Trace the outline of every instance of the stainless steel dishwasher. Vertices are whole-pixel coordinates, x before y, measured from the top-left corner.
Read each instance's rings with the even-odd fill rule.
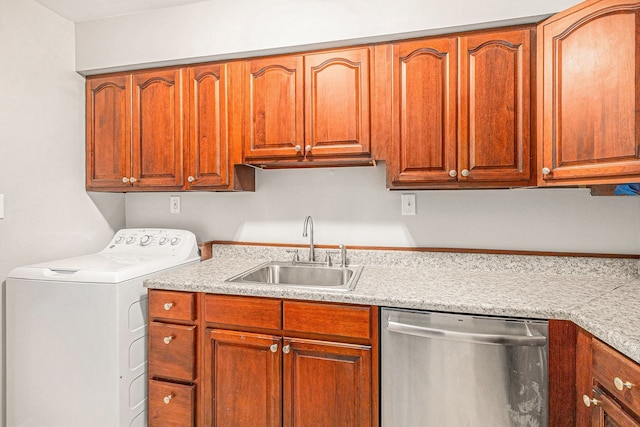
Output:
[[[383,308],[381,319],[381,415],[383,427],[548,427],[548,352],[547,348],[548,322],[543,321]]]

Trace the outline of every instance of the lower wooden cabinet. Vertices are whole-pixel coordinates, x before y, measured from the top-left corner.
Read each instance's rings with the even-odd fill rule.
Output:
[[[640,365],[629,359],[604,343],[582,330],[578,334],[577,359],[577,397],[581,401],[578,405],[576,426],[581,427],[640,427]]]
[[[378,383],[378,307],[347,304],[308,302],[257,297],[249,297],[155,290],[151,288],[149,298],[149,426],[282,427],[326,426],[337,427],[375,427],[379,426]]]

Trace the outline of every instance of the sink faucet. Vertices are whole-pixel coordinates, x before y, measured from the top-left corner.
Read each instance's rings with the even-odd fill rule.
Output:
[[[309,234],[310,243],[309,256],[309,262],[315,262],[314,246],[313,233],[313,222],[311,216],[307,216],[304,221],[303,232],[302,236],[305,237]],[[309,233],[308,232],[309,229]]]

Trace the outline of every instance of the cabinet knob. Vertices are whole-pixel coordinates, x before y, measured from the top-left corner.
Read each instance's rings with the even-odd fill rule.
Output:
[[[169,311],[174,305],[173,303],[165,303],[164,306],[163,305],[165,311]]]
[[[464,177],[468,177],[470,173],[469,170],[465,169],[464,168],[461,172],[461,175]]]
[[[452,177],[456,177],[457,175],[457,171],[455,170],[451,170],[450,169],[449,174]]]
[[[132,177],[129,179],[131,183],[134,183],[138,180],[134,177]]]
[[[288,354],[290,351],[290,345],[287,345],[283,347],[282,350],[284,354]]]
[[[196,179],[192,176],[188,176],[187,181],[190,183],[194,182]]]
[[[544,175],[548,175],[552,172],[551,171],[549,168],[545,167],[543,168],[542,169],[542,174]]]
[[[619,377],[615,377],[613,382],[614,382],[615,387],[620,391],[624,390],[625,388],[630,389],[634,386],[633,384],[629,382],[625,382],[621,379]]]
[[[311,145],[307,145],[305,148],[306,153],[307,152],[310,152],[312,148],[312,146]]]
[[[123,177],[122,180],[123,183],[129,183],[129,181],[130,181],[128,177]]]
[[[172,393],[163,398],[163,402],[168,405],[174,396],[174,394]]]
[[[276,343],[277,344],[273,344],[270,346],[270,350],[272,353],[276,353],[278,348],[278,344]]]
[[[168,345],[169,344],[170,344],[175,337],[172,335],[168,336],[166,336],[163,338],[163,342]]]
[[[586,407],[590,407],[591,405],[596,406],[600,403],[599,401],[594,398],[590,398],[589,396],[585,395],[583,395],[583,402]]]
[[[302,151],[301,150],[301,146],[300,145],[296,145],[295,147],[295,151],[298,152]]]

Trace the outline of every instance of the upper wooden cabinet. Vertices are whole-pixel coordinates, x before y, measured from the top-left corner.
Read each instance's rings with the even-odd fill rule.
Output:
[[[633,182],[640,179],[640,107],[638,97],[640,93],[640,25],[640,2],[615,0],[594,1],[590,0],[553,16],[539,25],[538,64],[538,109],[539,185],[564,185]]]
[[[415,187],[423,188],[492,186],[496,187],[529,185],[531,181],[531,78],[532,61],[531,45],[534,34],[531,27],[497,32],[486,32],[458,37],[436,38],[392,44],[393,89],[391,145],[388,152],[388,185],[392,188]]]
[[[228,69],[238,64],[206,64],[188,68],[174,68],[88,78],[86,91],[87,149],[87,165],[86,185],[88,190],[121,192],[205,189],[210,190],[254,190],[254,172],[251,168],[232,165],[241,163],[242,131],[241,86],[238,91],[231,90]]]
[[[336,51],[258,59],[246,61],[245,76],[245,162],[260,165],[309,165],[319,161],[322,165],[367,161],[371,154],[370,91],[370,64],[373,54],[373,47],[364,47]]]

